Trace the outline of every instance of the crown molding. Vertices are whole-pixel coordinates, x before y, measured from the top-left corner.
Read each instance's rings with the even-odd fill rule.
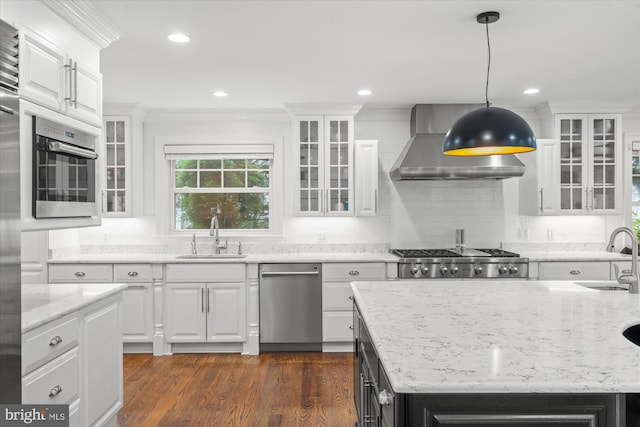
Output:
[[[40,0],[41,3],[65,20],[84,35],[101,49],[108,47],[110,44],[118,40],[122,35],[122,31],[94,6],[91,2],[84,0]]]
[[[548,101],[549,110],[554,114],[567,113],[601,114],[620,114],[626,112],[632,106],[629,104],[624,104],[608,102],[594,101]]]
[[[300,115],[351,115],[355,116],[362,109],[363,105],[359,104],[335,104],[297,103],[285,103],[284,106],[291,116]]]
[[[175,109],[151,108],[147,110],[144,118],[145,122],[158,121],[168,122],[175,121],[207,121],[224,120],[222,121],[235,120],[260,121],[267,122],[290,122],[291,118],[284,110],[278,109],[210,109]]]

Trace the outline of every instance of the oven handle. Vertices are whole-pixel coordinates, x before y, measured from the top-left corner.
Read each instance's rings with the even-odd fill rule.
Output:
[[[53,152],[58,152],[75,155],[81,157],[89,159],[95,159],[98,157],[97,153],[91,150],[80,148],[58,141],[48,141],[48,149]]]

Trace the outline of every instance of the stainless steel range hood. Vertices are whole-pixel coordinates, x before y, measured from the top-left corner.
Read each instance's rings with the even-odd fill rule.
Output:
[[[455,180],[478,179],[502,179],[522,176],[526,170],[524,164],[513,155],[500,155],[469,157],[447,156],[442,153],[442,147],[445,134],[457,119],[471,110],[484,107],[484,104],[419,104],[412,107],[410,125],[411,137],[390,172],[391,180]]]

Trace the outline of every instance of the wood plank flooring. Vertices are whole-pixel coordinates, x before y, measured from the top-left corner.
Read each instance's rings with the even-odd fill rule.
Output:
[[[166,426],[171,427],[210,426],[256,426],[279,427],[302,426],[329,426],[352,427],[356,419],[353,395],[352,355],[348,353],[269,353],[256,356],[247,356],[236,354],[180,354],[156,357],[146,354],[124,354],[124,406],[118,414],[118,427]]]

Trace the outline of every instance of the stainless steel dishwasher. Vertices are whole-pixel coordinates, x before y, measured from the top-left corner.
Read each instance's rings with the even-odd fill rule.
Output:
[[[321,264],[298,263],[288,264],[260,264],[259,268],[260,274],[259,282],[260,296],[260,351],[322,351],[322,295]]]

